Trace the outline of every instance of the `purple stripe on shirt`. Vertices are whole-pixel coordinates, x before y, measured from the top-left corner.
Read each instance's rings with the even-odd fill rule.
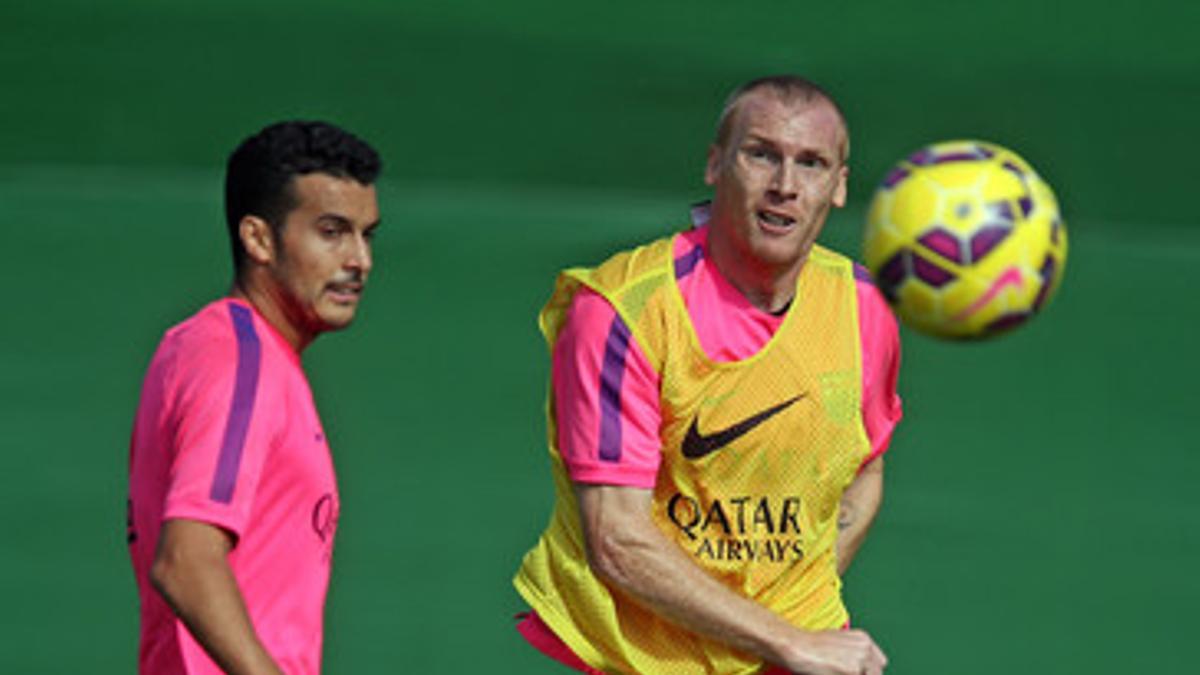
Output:
[[[599,441],[599,458],[604,461],[615,462],[620,461],[622,448],[621,407],[621,389],[630,335],[630,331],[619,315],[614,317],[607,339],[600,380],[599,402],[601,415]]]
[[[244,445],[253,411],[260,369],[261,345],[255,330],[251,311],[242,305],[230,304],[229,309],[237,338],[238,350],[234,390],[227,419],[222,443],[210,492],[210,499],[227,504],[232,501]]]
[[[869,270],[864,266],[854,262],[853,268],[855,280],[866,282],[874,284],[874,280]]]
[[[674,264],[675,275],[677,280],[686,276],[692,272],[703,257],[703,246],[696,245],[687,253],[675,259]]]

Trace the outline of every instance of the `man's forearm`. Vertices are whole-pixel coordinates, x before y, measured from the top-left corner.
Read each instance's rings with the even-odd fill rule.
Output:
[[[883,487],[883,471],[884,461],[882,456],[876,458],[863,468],[845,492],[839,505],[838,526],[839,531],[836,545],[838,569],[839,575],[844,575],[865,539],[869,529],[882,503]]]
[[[656,613],[685,628],[777,663],[782,661],[781,646],[794,637],[795,629],[769,610],[723,586],[697,566],[675,545],[657,531],[636,532],[625,529],[620,538],[596,547],[594,569],[610,583],[620,588],[651,608]]]
[[[282,675],[282,672],[262,645],[255,632],[236,581],[227,562],[228,544],[217,538],[227,536],[216,528],[205,524],[189,521],[168,521],[163,528],[158,553],[151,572],[151,579],[155,587],[214,662],[231,675]]]
[[[729,589],[692,561],[680,548],[664,536],[636,500],[631,500],[629,489],[590,485],[579,490],[591,565],[602,578],[638,600],[659,615],[688,630],[726,644],[798,673],[826,673],[859,672],[839,668],[842,664],[883,657],[868,635],[860,631],[809,632],[797,628],[765,607]]]

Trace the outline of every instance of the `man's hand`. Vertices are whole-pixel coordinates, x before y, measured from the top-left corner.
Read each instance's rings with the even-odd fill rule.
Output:
[[[835,630],[806,633],[802,639],[794,641],[794,653],[786,656],[786,666],[795,673],[805,675],[880,675],[888,661],[885,654],[865,631],[852,629],[848,630]]]
[[[189,520],[168,520],[163,524],[155,559],[150,572],[151,582],[187,627],[196,640],[225,672],[234,675],[284,675],[257,638],[227,558],[233,544],[231,535],[216,526]]]

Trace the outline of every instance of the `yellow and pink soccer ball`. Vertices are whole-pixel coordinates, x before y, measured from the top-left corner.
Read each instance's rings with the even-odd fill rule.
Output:
[[[893,166],[878,188],[869,207],[864,240],[864,259],[877,284],[901,320],[917,330],[940,338],[977,339],[998,335],[1024,323],[1044,308],[1061,284],[1067,253],[1067,232],[1054,193],[1027,162],[1014,152],[988,142],[964,140],[929,144]]]

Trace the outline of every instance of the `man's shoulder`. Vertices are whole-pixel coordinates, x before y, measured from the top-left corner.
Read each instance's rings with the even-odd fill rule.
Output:
[[[833,249],[818,245],[813,248],[811,260],[830,267],[834,267],[849,271],[853,278],[860,304],[868,304],[873,309],[880,308],[887,309],[887,302],[876,284],[870,271],[866,266],[847,255]]]
[[[890,307],[886,299],[876,284],[872,275],[868,268],[857,262],[852,262],[855,284],[860,305],[867,308],[873,312],[881,312],[890,316]]]
[[[897,333],[896,322],[887,299],[875,283],[873,276],[868,268],[851,257],[832,249],[821,246],[815,246],[810,260],[829,268],[838,270],[836,274],[849,274],[853,280],[858,308],[858,320],[864,328],[863,334],[877,334],[888,335]]]
[[[228,298],[222,298],[209,303],[187,318],[174,325],[165,332],[162,342],[163,346],[170,346],[175,353],[190,353],[195,352],[204,353],[236,348],[237,334],[235,323],[236,310],[242,307]]]
[[[261,338],[262,331],[249,304],[230,298],[222,298],[211,302],[186,319],[168,329],[161,340],[153,360],[162,373],[174,378],[211,380],[232,377],[241,369],[248,374],[252,369],[256,373],[270,356],[270,350],[262,347],[270,342]]]
[[[854,275],[858,308],[857,314],[864,347],[870,350],[884,349],[889,352],[898,350],[899,338],[899,328],[891,307],[886,298],[876,285],[870,272],[864,265],[854,262]]]
[[[311,397],[306,395],[308,384],[299,365],[250,305],[240,300],[227,298],[209,303],[193,315],[168,330],[156,350],[143,385],[144,391],[157,392],[164,402],[174,405],[203,400],[216,402],[239,396],[267,397],[274,400],[295,399],[311,405]]]
[[[589,270],[593,275],[606,276],[615,275],[623,279],[632,279],[651,271],[667,270],[666,263],[671,253],[678,233],[673,232],[654,239],[623,248],[611,254],[602,262]]]
[[[614,254],[595,267],[580,267],[566,270],[559,282],[559,287],[570,289],[573,295],[580,286],[591,289],[608,299],[622,313],[632,310],[634,314],[640,313],[649,299],[665,286],[671,277],[671,256],[674,234]]]

